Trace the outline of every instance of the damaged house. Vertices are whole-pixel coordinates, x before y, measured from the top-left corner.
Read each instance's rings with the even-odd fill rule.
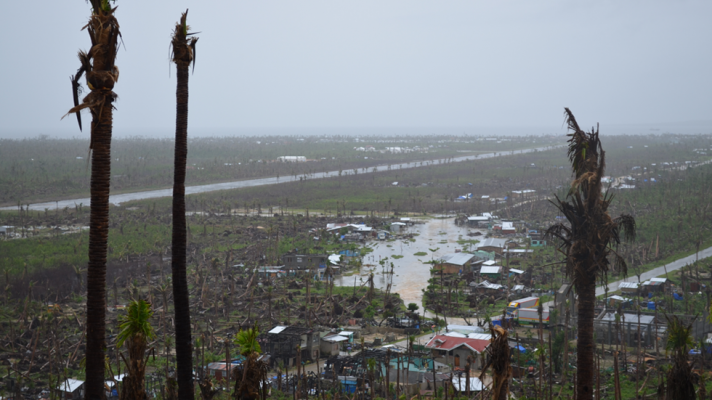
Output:
[[[283,361],[284,365],[295,366],[297,361],[297,346],[300,346],[300,356],[302,361],[312,361],[320,357],[320,332],[313,329],[293,326],[276,326],[265,334],[260,335],[260,342],[263,352],[271,356],[270,360],[273,366],[279,360]]]

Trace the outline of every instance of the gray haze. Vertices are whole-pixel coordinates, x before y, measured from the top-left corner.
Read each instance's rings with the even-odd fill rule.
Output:
[[[712,56],[710,52],[712,1],[509,1],[505,2],[393,0],[325,1],[191,1],[177,0],[119,1],[117,13],[125,43],[116,60],[122,74],[115,90],[120,96],[114,116],[115,136],[172,136],[175,116],[175,73],[169,62],[169,45],[172,28],[183,10],[190,7],[188,22],[199,34],[196,69],[190,83],[190,135],[347,133],[351,134],[386,133],[530,134],[562,133],[562,107],[570,106],[585,127],[601,121],[603,133],[712,133]],[[77,49],[89,49],[88,33],[80,31],[91,11],[83,0],[65,1],[5,1],[0,13],[2,61],[0,65],[0,139],[46,135],[62,137],[81,136],[74,118],[59,119],[72,106],[69,77],[78,68]]]

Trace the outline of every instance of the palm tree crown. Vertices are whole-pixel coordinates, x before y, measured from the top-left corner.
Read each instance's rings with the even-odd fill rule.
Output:
[[[259,333],[259,328],[256,323],[253,328],[251,328],[244,330],[240,330],[237,334],[235,340],[236,345],[240,348],[240,354],[246,357],[251,354],[257,353],[257,354],[261,353],[261,349],[260,345],[257,340]]]
[[[142,336],[146,339],[152,339],[156,336],[154,330],[150,322],[150,318],[154,315],[150,305],[145,300],[141,300],[131,302],[127,309],[127,313],[119,319],[119,324],[120,331],[117,338],[117,346],[121,347],[126,340],[138,335]]]
[[[565,274],[570,278],[579,296],[577,305],[578,317],[577,364],[577,400],[592,400],[594,356],[593,328],[594,310],[596,300],[595,291],[596,279],[606,280],[610,265],[609,255],[612,255],[622,274],[627,274],[627,266],[623,258],[615,250],[621,242],[621,232],[624,239],[634,240],[636,228],[633,216],[625,215],[612,219],[607,212],[612,199],[607,190],[604,194],[601,181],[605,168],[605,154],[600,143],[598,128],[592,129],[590,133],[584,132],[579,126],[570,110],[566,107],[565,114],[568,127],[572,132],[569,136],[568,154],[572,167],[574,178],[569,191],[564,199],[555,196],[553,203],[566,219],[566,223],[558,223],[547,229],[546,236],[556,238],[559,243],[558,249],[565,257]]]
[[[551,201],[566,218],[567,223],[557,223],[547,230],[546,234],[559,240],[559,250],[566,255],[566,272],[575,286],[579,278],[594,276],[601,279],[608,273],[610,264],[608,256],[612,253],[621,272],[627,274],[627,263],[613,248],[621,243],[621,232],[624,239],[631,241],[635,239],[636,227],[634,217],[624,214],[614,219],[609,216],[608,208],[613,198],[608,191],[603,192],[601,179],[604,175],[605,165],[605,153],[602,149],[598,129],[592,129],[590,133],[584,132],[579,126],[570,110],[566,108],[565,113],[569,129],[573,131],[569,136],[568,154],[575,178],[565,199],[561,199],[555,195],[556,201]]]

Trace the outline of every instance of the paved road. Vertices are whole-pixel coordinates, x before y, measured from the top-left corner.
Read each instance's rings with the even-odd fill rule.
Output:
[[[651,278],[660,276],[665,274],[667,269],[668,273],[678,270],[687,265],[694,263],[697,257],[696,253],[682,258],[660,267],[655,268],[641,274],[640,280],[643,282]],[[638,282],[637,276],[633,275],[625,279],[614,282],[608,284],[609,292],[617,291],[621,282]],[[707,258],[712,256],[712,247],[710,247],[699,251],[699,259]],[[605,295],[605,286],[600,286],[596,288],[596,296]],[[545,307],[549,306],[553,307],[555,302],[551,301],[544,304]]]
[[[360,174],[373,173],[375,168],[377,172],[391,170],[404,169],[441,164],[446,161],[459,162],[522,154],[553,149],[562,146],[549,146],[543,147],[502,152],[439,159],[387,165],[383,165],[367,168],[366,172],[359,172]],[[305,177],[304,174],[299,176],[288,176],[264,178],[186,187],[186,195],[224,190],[293,182]],[[151,190],[120,194],[110,196],[109,202],[116,205],[129,201],[172,196],[172,189]],[[80,198],[31,204],[28,209],[39,210],[72,207],[78,204],[90,205],[90,198]],[[331,171],[305,176],[309,179],[318,179],[339,176],[340,171]],[[354,175],[354,169],[341,171],[341,175]],[[17,206],[0,207],[0,210],[16,210]]]

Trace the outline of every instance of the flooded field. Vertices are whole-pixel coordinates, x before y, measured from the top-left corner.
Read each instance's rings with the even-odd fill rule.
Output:
[[[405,304],[415,302],[423,309],[422,299],[430,274],[431,265],[423,263],[449,253],[453,253],[458,249],[462,249],[462,245],[456,242],[461,239],[474,239],[478,237],[468,237],[466,233],[477,231],[472,229],[455,225],[453,217],[445,219],[428,219],[423,223],[409,227],[407,233],[414,233],[415,242],[408,240],[382,241],[368,244],[374,251],[363,258],[364,266],[360,273],[352,276],[345,276],[335,281],[338,286],[353,286],[354,282],[359,285],[366,280],[372,271],[375,275],[374,283],[378,289],[385,289],[388,283],[392,283],[391,291],[399,293]],[[382,268],[379,261],[388,256],[388,268]],[[394,272],[392,276],[388,273],[390,269],[390,262],[394,263]],[[392,257],[399,256],[398,260]],[[426,255],[414,255],[419,254],[426,253]]]

